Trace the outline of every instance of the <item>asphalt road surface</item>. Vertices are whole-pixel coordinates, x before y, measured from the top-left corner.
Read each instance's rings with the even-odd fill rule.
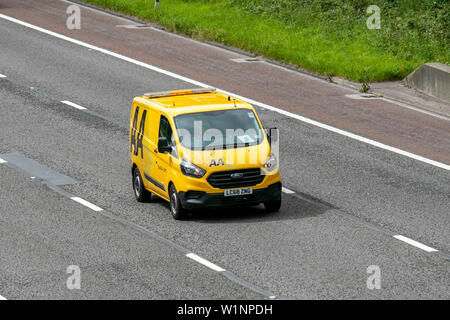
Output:
[[[238,63],[230,59],[246,58],[241,54],[198,43],[154,29],[132,29],[115,26],[135,23],[87,9],[82,10],[82,30],[67,30],[65,10],[70,3],[55,0],[31,1],[0,0],[0,296],[9,299],[274,299],[450,299],[450,264],[450,119],[415,111],[384,100],[352,99],[346,96],[357,92],[266,63]],[[132,98],[147,92],[197,87],[205,83],[259,101],[255,106],[265,126],[280,128],[281,168],[284,189],[282,209],[277,213],[267,213],[261,208],[205,211],[193,213],[187,221],[173,221],[165,201],[154,199],[149,203],[137,203],[132,192],[128,147],[128,123]],[[368,266],[378,266],[381,273],[381,289],[368,289]],[[80,289],[68,289],[68,266],[78,266],[81,273]]]

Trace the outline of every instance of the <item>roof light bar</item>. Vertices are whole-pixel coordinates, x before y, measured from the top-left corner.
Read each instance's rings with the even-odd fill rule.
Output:
[[[178,90],[149,93],[144,94],[144,96],[151,99],[153,98],[157,98],[174,96],[185,95],[196,94],[211,93],[216,92],[216,88],[200,88],[196,89]]]

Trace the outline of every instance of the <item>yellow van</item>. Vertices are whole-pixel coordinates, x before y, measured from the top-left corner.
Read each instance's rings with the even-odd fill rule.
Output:
[[[277,155],[273,150],[273,130],[265,132],[254,109],[250,104],[212,89],[203,89],[181,90],[146,94],[135,98],[132,105],[130,120],[130,153],[134,194],[139,202],[148,201],[152,193],[168,201],[173,218],[178,219],[185,217],[186,210],[215,207],[255,205],[263,203],[267,211],[278,211],[281,205],[281,183]]]

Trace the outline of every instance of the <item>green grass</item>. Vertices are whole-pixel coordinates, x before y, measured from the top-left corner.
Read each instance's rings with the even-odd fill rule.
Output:
[[[83,0],[90,3],[115,10],[163,25],[169,30],[203,40],[212,40],[232,46],[329,76],[341,76],[354,81],[367,82],[401,79],[425,62],[433,62],[450,63],[450,2],[446,0],[195,0],[161,0],[159,10],[154,10],[154,0]],[[381,29],[369,30],[366,26],[366,8],[373,3],[381,7]]]

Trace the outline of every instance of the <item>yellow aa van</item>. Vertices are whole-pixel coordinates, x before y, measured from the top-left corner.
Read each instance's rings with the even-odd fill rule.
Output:
[[[134,99],[132,104],[130,120],[130,153],[134,194],[139,202],[148,201],[152,193],[168,201],[173,218],[178,219],[185,217],[186,211],[203,208],[254,205],[263,203],[267,211],[278,211],[281,205],[281,191],[282,187],[278,163],[278,156],[273,147],[273,130],[265,131],[254,109],[250,104],[212,89],[193,89],[144,94]]]

